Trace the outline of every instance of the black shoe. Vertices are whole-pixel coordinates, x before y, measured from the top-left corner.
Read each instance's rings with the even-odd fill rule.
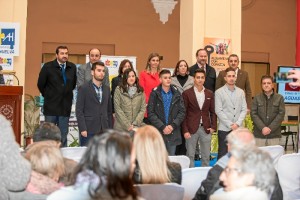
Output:
[[[201,155],[197,154],[195,154],[195,156],[194,160],[198,161],[201,160]]]

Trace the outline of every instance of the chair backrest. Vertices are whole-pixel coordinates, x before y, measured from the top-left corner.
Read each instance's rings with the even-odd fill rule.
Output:
[[[278,159],[277,171],[279,178],[280,184],[282,188],[284,194],[290,191],[294,191],[299,190],[300,186],[300,172],[299,168],[300,164],[300,153],[294,153],[292,154],[286,154],[282,156]]]
[[[184,194],[184,198],[185,200],[189,200],[192,199],[200,186],[203,180],[206,179],[208,172],[212,167],[198,167],[194,168],[184,169],[182,171],[182,186],[183,186],[185,190]]]
[[[275,145],[273,146],[267,146],[259,147],[260,149],[269,153],[273,160],[274,166],[276,170],[277,167],[278,160],[284,153],[284,148],[280,145]]]
[[[61,150],[63,157],[71,159],[76,161],[79,162],[85,152],[86,148],[87,147],[64,147],[66,148],[61,148]]]
[[[181,200],[183,199],[184,191],[184,187],[175,183],[170,183],[168,184],[143,184],[135,185],[139,193],[139,195],[145,199],[150,200],[164,200],[168,199],[177,200]]]
[[[190,159],[186,156],[183,155],[179,156],[169,156],[169,160],[172,162],[175,162],[180,164],[182,169],[190,168],[189,167],[190,163]]]

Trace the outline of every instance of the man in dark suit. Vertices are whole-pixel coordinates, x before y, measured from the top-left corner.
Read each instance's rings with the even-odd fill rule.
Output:
[[[186,115],[184,120],[182,124],[182,132],[186,140],[187,155],[190,159],[190,167],[194,167],[194,159],[197,141],[200,140],[200,146],[202,162],[202,166],[209,166],[210,150],[212,133],[216,130],[217,126],[217,117],[215,113],[215,107],[214,96],[213,92],[205,88],[203,85],[205,81],[205,71],[201,69],[196,69],[194,75],[194,86],[187,90],[182,93],[186,110]]]
[[[228,58],[228,65],[235,70],[237,78],[235,85],[243,90],[244,90],[246,98],[247,105],[248,111],[250,110],[251,106],[252,97],[252,93],[249,79],[248,74],[247,72],[238,68],[239,64],[239,57],[235,54],[231,54]],[[225,85],[226,83],[225,79],[224,78],[226,74],[224,69],[223,71],[220,72],[216,81],[216,90]]]
[[[45,63],[42,68],[40,72],[37,85],[41,94],[44,98],[43,112],[45,116],[45,122],[51,122],[57,125],[61,131],[62,137],[62,146],[65,147],[67,146],[67,136],[69,129],[69,118],[71,113],[71,109],[73,97],[73,91],[76,85],[76,65],[68,61],[68,48],[65,46],[58,46],[56,49],[56,59],[52,61]]]
[[[204,70],[206,75],[204,85],[205,88],[212,91],[213,92],[215,91],[216,73],[215,69],[207,64],[207,57],[208,59],[207,53],[205,49],[198,49],[196,53],[196,55],[197,63],[194,65],[190,67],[189,71],[191,76],[194,76],[195,70],[200,68]]]
[[[91,74],[93,79],[91,80],[80,87],[78,91],[78,95],[76,105],[76,115],[78,123],[79,130],[80,136],[80,146],[86,146],[90,138],[97,134],[106,129],[112,128],[112,103],[111,99],[110,90],[103,82],[105,74],[105,66],[103,62],[96,62],[92,64]]]
[[[89,62],[78,67],[77,82],[77,87],[80,88],[84,83],[89,82],[92,78],[91,72],[92,64],[96,62],[100,61],[101,57],[101,51],[97,48],[92,48],[89,52]],[[109,78],[109,71],[107,67],[105,65],[105,74],[104,78],[103,83],[109,87],[110,87]]]

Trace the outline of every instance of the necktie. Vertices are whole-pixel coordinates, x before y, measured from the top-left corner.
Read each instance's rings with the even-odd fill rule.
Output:
[[[64,64],[60,64],[62,71],[62,78],[63,76],[64,85],[66,85],[67,78],[66,75]]]

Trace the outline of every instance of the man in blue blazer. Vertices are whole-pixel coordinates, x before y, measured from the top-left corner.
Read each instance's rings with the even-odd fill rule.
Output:
[[[78,93],[76,105],[76,114],[80,136],[80,145],[85,147],[88,143],[88,140],[95,135],[106,129],[112,128],[112,103],[111,99],[110,90],[103,82],[105,74],[105,67],[103,62],[95,62],[92,66],[91,73],[93,79],[86,83],[79,88]]]
[[[204,85],[205,88],[212,91],[213,92],[215,92],[216,74],[216,73],[215,69],[207,64],[207,60],[208,56],[207,55],[207,51],[204,49],[198,49],[196,53],[196,55],[197,63],[194,65],[190,67],[189,71],[191,76],[194,76],[195,70],[198,69],[202,69],[205,71],[206,75]]]
[[[227,145],[225,140],[227,135],[233,130],[236,130],[237,128],[242,126],[244,120],[247,113],[247,106],[245,98],[245,94],[243,90],[239,88],[235,85],[236,79],[236,74],[234,68],[229,67],[225,71],[226,74],[224,78],[226,82],[226,84],[215,92],[215,111],[217,115],[219,120],[218,135],[218,160],[227,153]]]

